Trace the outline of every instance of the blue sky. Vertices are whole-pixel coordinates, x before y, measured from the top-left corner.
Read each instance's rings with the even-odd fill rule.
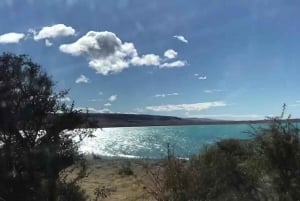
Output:
[[[288,105],[287,111],[294,117],[300,117],[300,65],[300,1],[284,0],[191,0],[187,1],[179,0],[64,0],[5,0],[0,2],[0,51],[27,54],[47,71],[57,83],[56,89],[70,89],[70,93],[64,101],[74,100],[77,108],[88,108],[92,112],[111,112],[168,115],[184,117],[201,117],[219,119],[262,119],[268,115],[279,115],[284,102]]]

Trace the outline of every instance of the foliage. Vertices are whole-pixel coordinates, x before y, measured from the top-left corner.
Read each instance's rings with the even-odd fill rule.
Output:
[[[257,143],[256,150],[258,156],[263,159],[263,165],[264,173],[269,179],[271,183],[270,187],[272,191],[276,193],[276,199],[281,200],[296,200],[300,198],[300,144],[299,137],[300,131],[296,124],[292,123],[290,120],[290,116],[285,120],[283,119],[285,108],[285,104],[283,110],[281,117],[277,117],[270,120],[272,120],[268,127],[259,129],[254,132],[255,139],[256,145]]]
[[[278,201],[292,201],[300,199],[300,151],[299,130],[296,124],[291,122],[290,117],[283,119],[284,114],[285,106],[281,117],[269,118],[269,125],[261,127],[253,127],[251,133],[254,137],[249,140],[226,139],[204,148],[198,155],[192,156],[187,163],[175,156],[174,152],[168,151],[168,156],[156,171],[147,171],[152,181],[152,186],[149,191],[155,199],[159,201],[174,200],[194,200],[227,201],[241,200],[245,201],[249,200]]]
[[[75,110],[73,106],[68,107],[60,100],[67,94],[67,90],[56,93],[53,91],[54,83],[46,73],[42,71],[40,65],[35,63],[25,55],[16,55],[9,53],[3,53],[0,57],[0,161],[0,197],[6,201],[31,200],[48,200],[52,201],[57,200],[58,194],[58,186],[62,185],[57,183],[60,171],[73,163],[79,158],[76,145],[73,140],[73,136],[64,131],[81,126],[88,121],[79,111]]]

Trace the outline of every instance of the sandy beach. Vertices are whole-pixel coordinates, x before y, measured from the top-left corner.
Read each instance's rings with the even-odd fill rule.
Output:
[[[149,175],[146,171],[150,169],[153,170],[157,168],[161,162],[160,160],[135,159],[113,158],[99,158],[95,159],[91,157],[87,157],[85,164],[86,164],[86,175],[82,178],[77,181],[77,183],[81,188],[88,195],[90,200],[93,201],[95,198],[95,191],[98,187],[102,193],[109,195],[106,198],[98,200],[115,201],[146,201],[154,200],[151,196],[149,192],[152,187],[152,183]],[[69,181],[74,179],[78,174],[80,168],[77,164],[66,169],[68,176],[66,177]],[[128,172],[127,170],[132,170],[132,172]]]

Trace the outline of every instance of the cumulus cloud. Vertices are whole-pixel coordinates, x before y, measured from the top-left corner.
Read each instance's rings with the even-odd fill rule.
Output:
[[[75,56],[86,56],[88,59],[90,67],[96,70],[96,72],[105,75],[112,73],[118,73],[131,66],[146,66],[173,67],[184,66],[185,62],[179,60],[172,63],[162,63],[166,61],[159,56],[154,54],[147,54],[139,56],[137,51],[133,43],[126,42],[122,42],[114,33],[106,31],[100,32],[90,31],[76,41],[72,43],[68,44],[62,44],[59,48],[61,52]]]
[[[170,63],[164,63],[160,65],[160,68],[171,68],[180,67],[184,67],[186,65],[186,61],[185,61],[177,60],[179,61],[175,61]]]
[[[207,102],[188,104],[169,105],[151,106],[147,106],[146,109],[149,110],[157,112],[163,112],[182,111],[199,111],[204,110],[215,107],[222,107],[227,106],[227,104],[221,101],[217,101],[213,102]]]
[[[178,93],[171,93],[167,94],[157,94],[153,97],[160,98],[158,97],[164,98],[168,96],[177,96],[180,94]]]
[[[88,79],[85,75],[81,74],[75,81],[75,83],[79,84],[80,83],[89,83],[89,81],[90,83],[89,78]]]
[[[133,65],[140,66],[156,66],[160,65],[160,60],[161,60],[159,56],[154,54],[149,54],[145,55],[142,55],[142,57],[135,56],[137,57],[132,58],[131,62]]]
[[[29,31],[31,34],[32,32],[34,36],[33,37],[35,41],[52,38],[63,37],[75,35],[75,29],[70,26],[67,26],[63,24],[56,24],[52,26],[47,26],[43,27],[37,32],[36,30],[30,29]]]
[[[51,43],[48,39],[45,40],[45,44],[47,47],[51,47],[53,45],[52,41]]]
[[[188,43],[188,41],[184,36],[180,35],[177,35],[173,36],[173,37],[184,43]]]
[[[176,58],[178,54],[175,50],[171,49],[169,49],[164,52],[164,57],[169,58],[167,59],[172,59]]]
[[[108,100],[108,101],[113,102],[117,100],[117,95],[113,95],[109,97]]]
[[[7,33],[0,35],[0,44],[18,43],[21,42],[19,41],[25,37],[25,34],[21,33],[9,32],[11,33]]]

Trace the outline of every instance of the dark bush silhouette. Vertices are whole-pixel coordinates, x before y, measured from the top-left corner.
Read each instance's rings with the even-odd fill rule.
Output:
[[[300,131],[298,127],[288,119],[283,120],[283,114],[281,117],[273,118],[270,124],[265,128],[261,128],[254,132],[255,137],[257,158],[260,158],[260,165],[263,169],[262,173],[264,177],[268,178],[270,184],[269,187],[270,191],[274,192],[276,199],[281,200],[300,200],[300,144],[299,137]]]
[[[295,123],[291,123],[290,118],[283,119],[283,114],[279,117],[269,119],[269,124],[259,127],[253,127],[253,138],[248,140],[228,139],[220,141],[203,149],[198,155],[192,156],[188,162],[181,159],[177,158],[173,152],[168,151],[168,156],[157,170],[157,172],[150,171],[149,175],[153,182],[149,191],[155,199],[160,201],[173,200],[194,200],[227,201],[241,200],[246,201],[258,200],[265,201],[295,201],[300,199],[300,144],[299,135],[300,130]]]
[[[62,132],[67,129],[73,129],[87,123],[87,119],[79,111],[74,110],[73,106],[68,107],[60,101],[67,93],[67,91],[55,93],[53,90],[54,83],[46,73],[42,71],[40,66],[24,55],[16,55],[9,53],[3,53],[0,57],[0,198],[8,201],[33,200],[47,200],[52,201],[57,200],[59,193],[58,187],[62,185],[58,183],[59,173],[61,170],[74,163],[79,157],[76,144],[73,141],[72,136]]]

